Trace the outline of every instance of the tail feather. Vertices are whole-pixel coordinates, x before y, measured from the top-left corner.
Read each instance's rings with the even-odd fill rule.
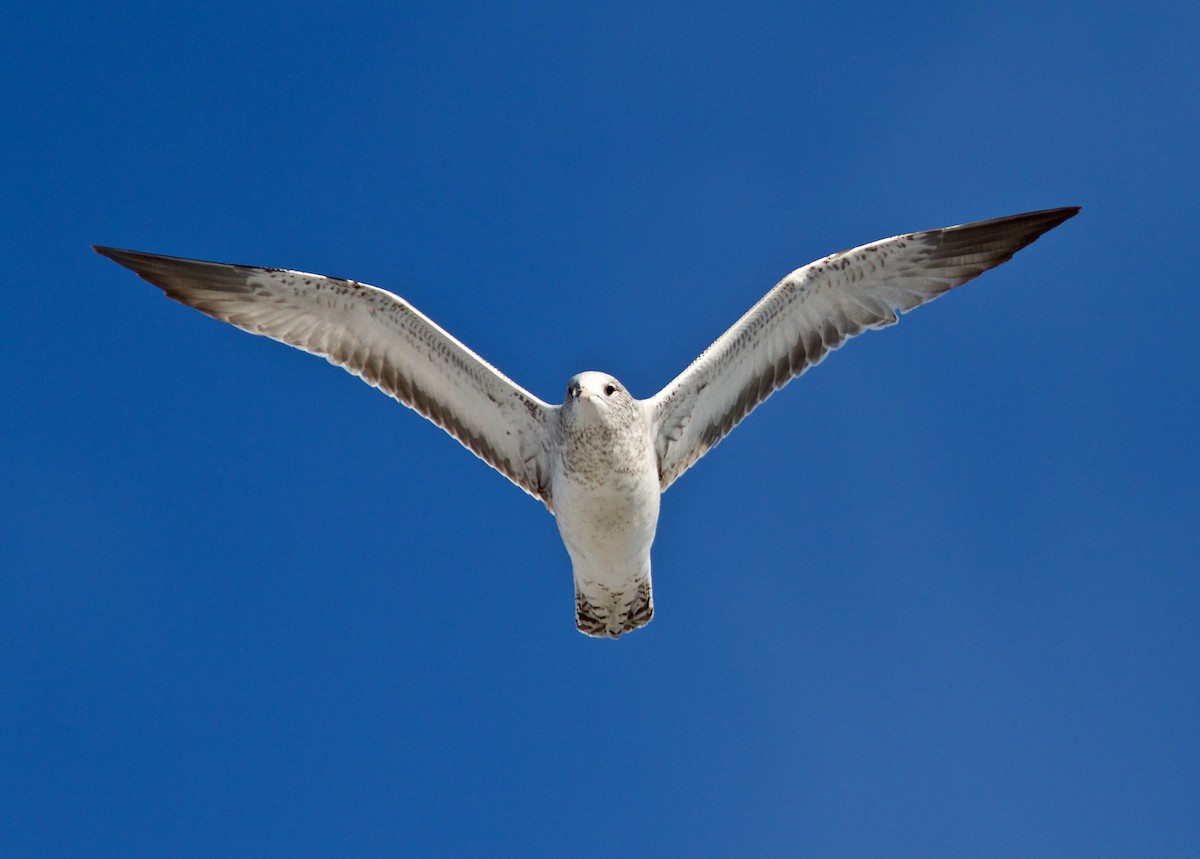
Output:
[[[578,630],[589,636],[615,639],[628,632],[646,625],[652,619],[654,611],[651,582],[648,578],[636,585],[627,599],[625,593],[612,594],[611,600],[592,600],[576,586],[576,622]]]

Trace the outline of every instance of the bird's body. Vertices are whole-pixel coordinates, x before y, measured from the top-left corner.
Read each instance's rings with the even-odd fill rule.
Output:
[[[95,250],[133,270],[172,297],[220,320],[328,358],[429,418],[528,493],[542,500],[553,514],[573,565],[577,628],[591,636],[615,638],[648,622],[653,615],[650,552],[655,535],[661,493],[765,398],[860,332],[893,324],[898,316],[993,267],[1079,211],[1066,207],[894,237],[821,259],[788,275],[666,387],[649,400],[637,400],[613,377],[595,371],[572,377],[562,406],[548,405],[511,381],[398,296],[366,284],[294,271],[205,262],[99,247]]]
[[[599,372],[586,372],[570,380],[566,399],[559,411],[551,473],[551,491],[558,528],[571,559],[576,590],[577,627],[590,634],[616,637],[649,621],[653,611],[650,574],[650,551],[658,521],[660,490],[651,419],[643,403],[632,398],[615,379]]]

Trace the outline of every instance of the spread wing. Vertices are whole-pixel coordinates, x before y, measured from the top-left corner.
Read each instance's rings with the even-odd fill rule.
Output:
[[[516,385],[404,300],[387,291],[361,283],[300,272],[198,261],[96,246],[99,253],[128,268],[176,300],[251,333],[263,335],[320,356],[350,372],[428,418],[524,490],[549,505],[549,417],[557,410]]]
[[[789,274],[665,388],[648,401],[656,424],[656,444],[661,486],[663,490],[728,433],[746,415],[773,392],[815,364],[853,335],[896,323],[899,312],[906,312],[1010,259],[1014,253],[1080,211],[1073,207],[1040,211],[885,239],[814,262]]]

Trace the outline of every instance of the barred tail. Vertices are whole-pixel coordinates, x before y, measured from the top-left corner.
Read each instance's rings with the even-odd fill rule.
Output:
[[[580,632],[593,637],[615,639],[628,632],[646,625],[652,619],[654,611],[651,582],[648,577],[632,589],[627,599],[625,593],[613,594],[611,600],[607,599],[593,601],[576,586],[576,625]]]

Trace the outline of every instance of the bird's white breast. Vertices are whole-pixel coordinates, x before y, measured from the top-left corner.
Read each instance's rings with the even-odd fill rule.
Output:
[[[649,554],[658,521],[660,493],[656,459],[648,424],[638,402],[632,421],[612,422],[599,419],[565,420],[560,428],[551,474],[554,509],[558,527],[573,562],[577,584],[589,591],[593,585],[611,592],[642,581],[649,575]]]

